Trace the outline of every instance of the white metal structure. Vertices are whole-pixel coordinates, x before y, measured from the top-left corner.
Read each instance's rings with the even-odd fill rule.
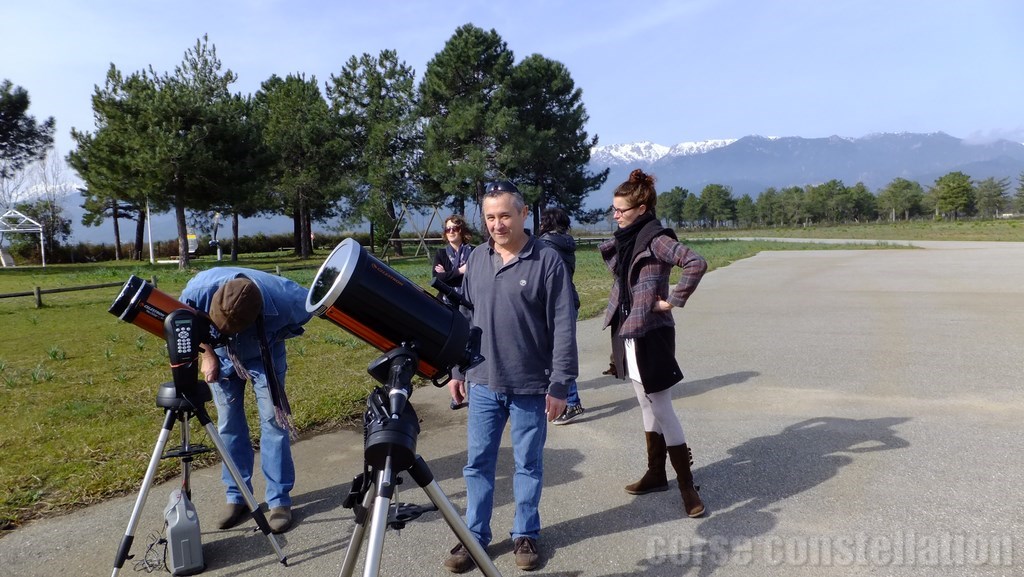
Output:
[[[3,235],[7,233],[39,234],[42,266],[46,265],[44,240],[43,235],[43,227],[39,223],[20,212],[14,209],[10,209],[0,216],[0,241],[2,241]],[[14,266],[13,258],[3,258],[3,266]]]

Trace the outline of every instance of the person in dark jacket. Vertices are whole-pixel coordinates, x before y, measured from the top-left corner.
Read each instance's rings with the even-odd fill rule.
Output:
[[[542,211],[538,239],[555,249],[569,270],[571,280],[575,270],[576,256],[575,258],[576,244],[575,239],[568,233],[570,226],[570,218],[564,210],[558,207],[550,207]],[[578,393],[577,383],[574,379],[569,385],[566,400],[566,408],[561,415],[551,423],[557,425],[567,424],[580,416],[585,412]],[[578,313],[580,306],[580,301],[575,285],[572,285],[573,299],[578,319]]]
[[[444,221],[444,235],[446,244],[436,252],[433,263],[432,275],[461,294],[462,283],[467,261],[472,248],[470,244],[472,233],[461,215],[451,215]],[[444,302],[451,304],[447,298],[441,295]]]
[[[601,244],[599,250],[614,278],[605,315],[605,327],[612,326],[613,355],[618,374],[627,376],[632,382],[641,408],[647,447],[647,470],[639,481],[625,486],[628,493],[637,495],[667,490],[666,453],[677,474],[685,514],[691,517],[701,517],[706,509],[694,485],[691,471],[692,455],[681,424],[672,404],[670,388],[684,377],[675,359],[675,323],[671,309],[684,306],[707,270],[707,263],[701,256],[677,240],[675,233],[657,220],[655,213],[657,197],[652,176],[637,168],[614,190],[612,211],[619,228],[612,239]],[[682,269],[681,279],[670,291],[669,276],[674,265]]]

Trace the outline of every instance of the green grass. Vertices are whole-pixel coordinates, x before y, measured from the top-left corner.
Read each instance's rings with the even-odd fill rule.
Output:
[[[0,431],[0,535],[31,518],[61,513],[116,495],[138,491],[163,418],[154,401],[159,384],[171,380],[165,343],[134,325],[123,322],[106,312],[121,288],[111,288],[43,295],[43,308],[35,309],[33,297],[0,299],[0,403],[8,417]],[[296,424],[303,436],[343,426],[358,426],[368,391],[375,385],[365,369],[380,353],[327,321],[312,319],[303,337],[288,341],[289,356],[288,389]],[[0,293],[31,291],[33,287],[52,288],[126,281],[131,273],[148,279],[156,276],[159,290],[176,297],[195,270],[183,273],[169,266],[123,262],[84,266],[0,269]],[[582,300],[581,318],[593,317],[603,309],[612,280],[593,246],[580,248],[575,280]],[[712,270],[768,249],[794,250],[848,248],[784,243],[701,240],[688,243],[708,259]],[[277,254],[245,255],[238,265],[273,271],[279,264],[283,275],[308,287],[327,252],[323,251],[305,263]],[[421,258],[391,261],[392,267],[424,287],[430,279],[430,260]],[[160,467],[160,478],[178,475],[180,464],[168,458]],[[194,419],[192,442],[213,446]],[[208,258],[195,261],[196,270],[218,264]],[[175,428],[169,445],[177,445],[179,432]],[[213,462],[216,457],[209,453],[200,464]],[[250,416],[254,416],[254,403],[249,402]]]

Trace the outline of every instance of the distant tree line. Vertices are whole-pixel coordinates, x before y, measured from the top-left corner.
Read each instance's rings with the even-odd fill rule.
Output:
[[[756,199],[747,194],[735,199],[730,187],[719,184],[708,184],[697,195],[678,185],[659,195],[658,212],[660,217],[675,226],[688,228],[805,226],[823,224],[828,225],[863,222],[908,220],[925,217],[941,220],[955,220],[967,217],[997,218],[1008,212],[1024,214],[1024,172],[1019,175],[1016,190],[1010,191],[1010,178],[999,179],[989,178],[976,182],[963,172],[955,171],[940,177],[926,189],[919,183],[898,177],[873,194],[862,182],[849,187],[839,180],[832,180],[822,184],[764,189]]]
[[[590,151],[599,141],[584,130],[589,119],[579,90],[565,65],[536,54],[517,62],[497,31],[462,25],[427,65],[422,81],[417,85],[414,71],[392,50],[352,57],[321,87],[316,78],[298,74],[270,77],[251,96],[232,92],[235,74],[224,68],[207,36],[199,39],[172,73],[150,68],[126,74],[111,63],[102,86],[97,85],[91,99],[95,125],[91,130],[71,129],[76,148],[66,158],[85,183],[85,225],[95,225],[113,219],[116,257],[122,259],[120,221],[134,221],[134,257],[141,257],[147,212],[175,214],[181,268],[188,267],[187,231],[210,229],[212,216],[220,213],[231,223],[231,258],[237,259],[239,218],[260,215],[288,215],[293,221],[295,251],[304,258],[312,254],[311,224],[337,218],[343,223],[368,222],[377,244],[401,234],[403,210],[439,206],[464,214],[479,203],[486,182],[500,178],[516,181],[537,216],[548,205],[558,205],[582,221],[598,221],[604,213],[583,208],[586,195],[602,186],[609,171],[589,172]],[[50,140],[36,136],[34,154],[2,152],[19,170],[52,143],[53,119],[38,127]],[[11,133],[17,141],[31,144],[28,134]]]

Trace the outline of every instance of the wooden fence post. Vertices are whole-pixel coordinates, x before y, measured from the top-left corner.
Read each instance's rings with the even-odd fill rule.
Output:
[[[38,286],[34,287],[35,307],[37,309],[42,307],[41,291],[41,287]]]

